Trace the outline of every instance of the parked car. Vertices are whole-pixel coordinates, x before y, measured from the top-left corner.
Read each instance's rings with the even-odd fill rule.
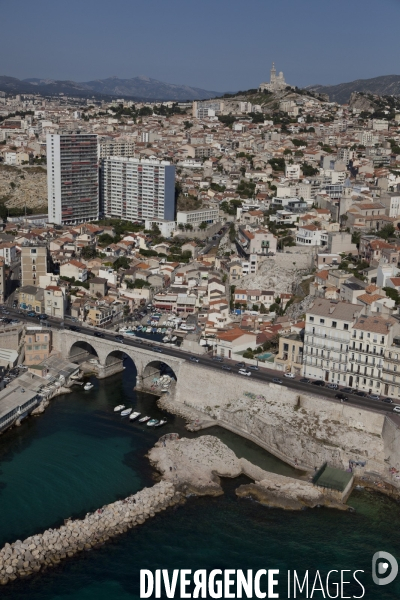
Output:
[[[302,383],[310,384],[308,383],[310,383],[310,379],[306,378],[302,378],[299,381]]]
[[[155,347],[154,346],[153,351],[161,353],[163,352],[163,349],[159,347]]]
[[[80,328],[74,325],[71,325],[69,328],[71,331],[78,332],[80,331]]]
[[[335,395],[335,398],[340,400],[343,401],[348,401],[348,397],[344,394],[340,392]]]
[[[341,388],[341,390],[342,392],[348,394],[353,393],[356,391],[354,390],[350,387],[345,387]]]
[[[374,400],[380,400],[380,396],[376,394],[368,394],[368,398]]]
[[[37,317],[41,320],[45,320],[48,319],[48,315],[46,314],[41,314]]]
[[[223,364],[222,369],[228,371],[232,371],[232,367],[231,367],[228,365],[224,365]]]
[[[313,385],[323,387],[325,386],[325,382],[321,380],[315,380],[311,382],[312,384]]]
[[[105,338],[105,334],[101,332],[97,332],[97,330],[94,334],[95,337],[101,338]]]
[[[239,362],[235,364],[235,367],[244,368],[246,367],[245,363],[243,362]]]
[[[338,384],[333,383],[329,383],[327,386],[327,388],[335,390],[339,389],[338,388]]]
[[[362,397],[367,397],[367,393],[363,391],[358,391],[357,390],[356,395]]]
[[[387,397],[386,397],[381,400],[384,402],[389,403],[393,403],[393,400],[391,398]]]
[[[259,367],[256,365],[248,365],[248,369],[255,370],[259,370]]]
[[[199,363],[199,358],[198,358],[194,356],[190,356],[189,360],[193,362]]]
[[[122,336],[116,336],[115,339],[116,342],[120,343],[124,343],[124,340]]]
[[[247,376],[251,376],[251,372],[246,370],[247,369],[239,369],[238,374],[244,375]]]
[[[273,383],[279,384],[283,384],[283,381],[280,379],[276,377],[272,379]]]
[[[213,357],[212,358],[213,361],[223,362],[223,358],[219,356],[215,356]]]
[[[286,373],[285,372],[284,377],[292,379],[296,378],[294,377],[296,376],[292,373]]]
[[[35,312],[31,311],[27,313],[27,316],[30,317],[35,317],[37,316]],[[4,311],[2,311],[6,313],[4,314],[9,314]]]
[[[393,412],[400,413],[400,405],[396,405],[395,407],[394,405]]]

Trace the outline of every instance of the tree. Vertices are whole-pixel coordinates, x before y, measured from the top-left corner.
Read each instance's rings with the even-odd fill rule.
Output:
[[[160,236],[161,235],[161,231],[155,222],[154,224],[153,222],[152,227],[152,233],[153,233],[158,236]]]
[[[183,223],[179,223],[178,226],[178,227],[182,232],[185,228],[185,227]]]
[[[340,217],[340,219],[342,227],[344,227],[348,219],[348,215],[346,214],[342,214]]]
[[[186,230],[189,231],[193,231],[193,226],[190,224],[186,224],[185,227]]]
[[[98,238],[98,244],[102,247],[104,247],[114,243],[114,238],[110,235],[107,233],[103,233],[105,234],[101,234]]]
[[[92,246],[87,246],[82,249],[81,254],[82,258],[88,259],[92,259],[96,257],[97,256],[97,252],[95,248]]]
[[[199,229],[203,230],[207,229],[208,225],[209,224],[205,221],[204,221],[199,225]]]
[[[384,287],[383,290],[386,294],[386,296],[394,300],[396,305],[396,306],[400,304],[400,295],[398,291],[394,288],[388,287]]]
[[[264,304],[262,303],[261,302],[260,309],[260,314],[267,314],[268,312],[268,311]]]
[[[129,269],[131,265],[130,266],[130,261],[125,257],[120,257],[113,263],[114,270],[118,270],[120,268]]]
[[[351,239],[352,243],[357,245],[357,249],[358,248],[360,243],[361,234],[359,231],[355,231],[352,233],[352,237]]]
[[[229,233],[229,239],[232,244],[235,241],[236,237],[236,232],[235,227],[233,223],[230,224]]]
[[[395,229],[392,223],[388,223],[388,224],[384,226],[381,230],[377,232],[377,236],[382,238],[386,240],[394,235],[395,231]]]

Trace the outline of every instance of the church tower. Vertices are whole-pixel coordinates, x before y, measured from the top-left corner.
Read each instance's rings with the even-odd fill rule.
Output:
[[[270,83],[273,85],[275,83],[276,79],[276,71],[274,62],[273,61],[272,66],[270,73]]]

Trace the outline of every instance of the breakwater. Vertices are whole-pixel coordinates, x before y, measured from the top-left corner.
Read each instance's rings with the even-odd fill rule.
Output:
[[[150,488],[146,488],[127,498],[105,506],[79,520],[67,520],[64,525],[57,529],[50,529],[41,534],[31,536],[22,541],[18,540],[11,544],[6,544],[0,551],[0,583],[4,585],[18,578],[26,577],[47,568],[58,565],[61,561],[78,553],[104,543],[109,539],[126,531],[131,528],[143,523],[157,513],[180,502],[182,498],[180,494],[172,483],[161,481]]]

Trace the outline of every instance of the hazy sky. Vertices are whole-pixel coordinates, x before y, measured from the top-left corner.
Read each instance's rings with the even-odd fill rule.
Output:
[[[319,83],[337,83],[387,74],[400,74],[399,45],[400,0],[154,0],[20,0],[16,3],[9,0],[0,0],[1,37],[0,74],[23,78],[35,77],[81,81],[117,76],[123,78],[145,75],[165,82],[190,85],[214,91],[232,91],[257,87],[260,82],[268,80],[271,63],[274,59],[278,71],[283,70],[288,83],[300,86]]]

